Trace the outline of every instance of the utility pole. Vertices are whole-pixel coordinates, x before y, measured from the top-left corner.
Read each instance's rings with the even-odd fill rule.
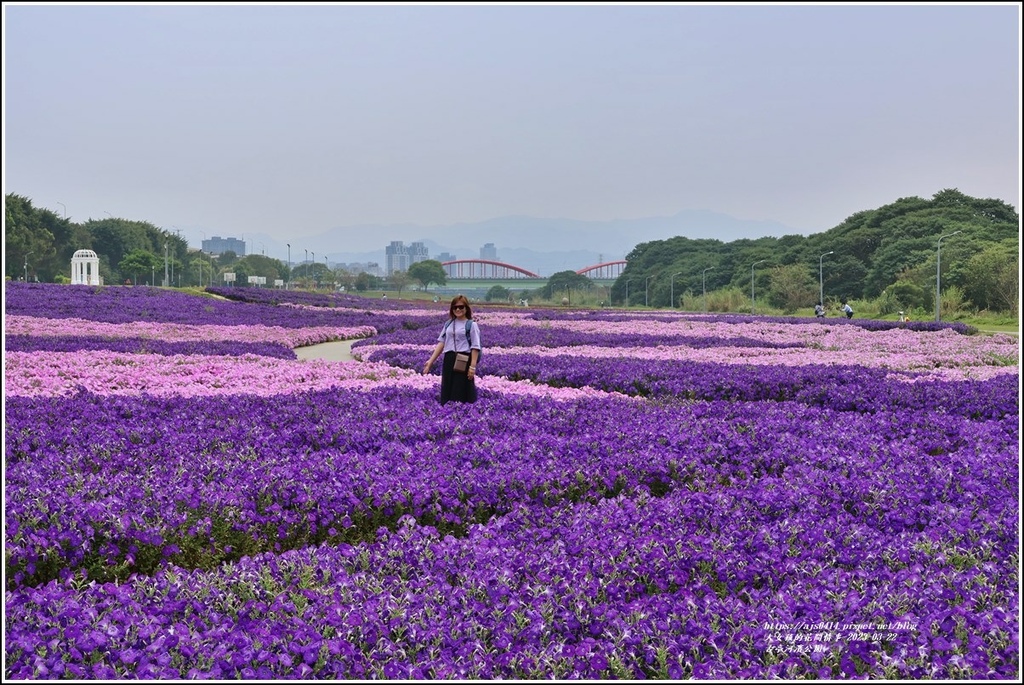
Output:
[[[706,287],[705,283],[706,271],[714,269],[716,267],[708,267],[703,270],[702,275],[703,306],[704,313],[707,313],[706,292]]]
[[[751,269],[751,297],[752,307],[751,311],[752,315],[755,314],[754,282],[754,266],[768,260],[762,259],[752,264]]]
[[[937,256],[936,279],[936,300],[935,321],[940,322],[940,283],[941,275],[940,271],[941,257],[941,240],[944,238],[956,235],[963,231],[959,230],[952,233],[940,236],[937,243]]]

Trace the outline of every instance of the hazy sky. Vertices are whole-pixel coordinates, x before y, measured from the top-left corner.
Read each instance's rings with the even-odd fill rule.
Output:
[[[79,221],[117,216],[175,229],[197,246],[201,237],[265,234],[284,241],[344,226],[409,223],[427,226],[518,215],[596,220],[665,216],[687,209],[718,211],[742,219],[777,221],[804,235],[828,230],[854,213],[913,195],[928,198],[945,187],[1021,207],[1021,8],[1016,2],[962,5],[439,5],[261,4],[67,5],[4,3],[4,190]],[[381,248],[384,235],[363,230],[367,249]]]

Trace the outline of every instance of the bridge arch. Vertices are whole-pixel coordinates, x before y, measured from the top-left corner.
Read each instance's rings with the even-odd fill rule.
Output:
[[[522,278],[542,278],[537,274],[518,266],[497,261],[481,259],[468,259],[464,260],[454,260],[443,262],[442,266],[445,270],[447,277],[455,279],[482,279],[492,278],[499,279]]]
[[[622,273],[626,265],[626,260],[616,260],[593,265],[577,270],[576,273],[580,275],[585,275],[591,278],[600,279],[617,279]]]

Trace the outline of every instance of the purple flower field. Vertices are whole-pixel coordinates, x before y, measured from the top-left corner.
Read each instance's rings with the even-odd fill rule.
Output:
[[[1012,335],[976,335],[961,325],[924,326],[613,311],[550,311],[474,306],[484,342],[477,404],[438,404],[439,376],[418,374],[447,315],[447,302],[427,306],[296,292],[214,289],[217,299],[147,288],[5,283],[5,679],[681,679],[1019,679],[1019,344]],[[361,362],[301,361],[294,347],[347,337]]]

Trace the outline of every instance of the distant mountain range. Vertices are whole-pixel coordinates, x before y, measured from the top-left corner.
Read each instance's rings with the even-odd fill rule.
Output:
[[[410,224],[337,227],[321,234],[292,240],[292,263],[300,263],[305,255],[304,250],[314,247],[318,262],[326,257],[331,264],[374,262],[384,265],[385,247],[395,240],[406,243],[424,242],[432,259],[446,252],[458,259],[479,259],[481,248],[488,243],[494,244],[499,260],[547,276],[559,271],[579,269],[603,262],[623,259],[639,243],[667,239],[678,236],[694,239],[711,238],[724,242],[798,234],[796,230],[776,222],[742,220],[723,214],[702,210],[686,210],[671,216],[603,221],[588,221],[512,216],[496,218],[473,223],[427,226]],[[268,247],[268,254],[283,255],[287,249],[284,243],[270,236],[257,234],[252,238]],[[302,249],[296,249],[296,243],[302,243]]]

